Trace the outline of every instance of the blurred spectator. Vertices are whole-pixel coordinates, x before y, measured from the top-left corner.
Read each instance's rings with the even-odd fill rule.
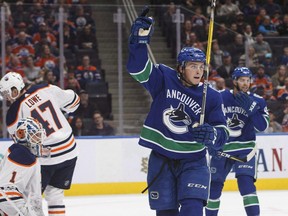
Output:
[[[76,35],[75,30],[74,32],[67,23],[64,23],[63,29],[64,33],[64,49],[69,49],[73,52],[75,51],[76,43]]]
[[[268,90],[272,91],[273,90],[272,83],[270,76],[266,75],[265,73],[265,69],[264,65],[260,64],[255,74],[252,76],[251,91],[256,93],[261,96],[264,96],[264,92]]]
[[[97,42],[95,34],[91,31],[91,26],[87,25],[85,26],[84,26],[83,30],[79,31],[77,34],[77,44],[79,49],[92,49],[96,50],[97,48]]]
[[[99,111],[95,111],[93,114],[93,120],[92,124],[89,129],[88,132],[89,135],[104,136],[108,136],[115,135],[115,132],[113,127],[108,124],[109,123],[104,122],[104,119],[102,115]]]
[[[85,90],[81,90],[79,93],[80,100],[80,104],[78,108],[74,113],[75,116],[81,116],[83,118],[92,118],[93,116],[94,111],[98,109],[97,105],[93,104],[89,99],[89,95],[88,94]]]
[[[196,33],[195,32],[191,32],[189,36],[189,40],[186,42],[185,46],[188,46],[198,48],[202,50],[204,49],[203,46],[203,44],[199,41]]]
[[[278,30],[277,32],[276,26],[272,23],[270,18],[269,16],[265,16],[263,22],[262,20],[262,24],[261,22],[258,27],[258,31],[262,33],[265,36],[275,36],[279,35]]]
[[[12,14],[14,25],[15,26],[19,26],[20,23],[24,23],[26,25],[25,23],[30,23],[30,16],[29,12],[25,6],[23,5],[23,1],[18,1],[17,0],[16,5],[13,5]],[[12,5],[11,6],[12,8]]]
[[[42,48],[42,52],[40,56],[36,59],[35,65],[41,67],[41,68],[45,68],[51,70],[53,70],[58,64],[58,58],[54,56],[51,52],[50,47],[47,45],[43,45]]]
[[[253,72],[255,71],[254,69],[258,67],[259,63],[258,55],[255,52],[255,50],[253,46],[251,45],[249,46],[248,47],[248,53],[246,56],[245,52],[241,57],[240,55],[238,66],[242,67],[246,67],[250,68]]]
[[[257,0],[250,0],[243,6],[242,10],[245,16],[245,17],[249,18],[247,17],[254,17],[258,15],[259,13],[259,6],[256,1]]]
[[[233,86],[232,80],[231,76],[235,68],[235,66],[233,65],[231,56],[229,52],[225,51],[223,54],[223,58],[222,59],[223,63],[220,67],[216,69],[219,76],[225,79],[226,83],[226,85],[228,88],[232,88]]]
[[[101,74],[100,73],[97,69],[97,67],[90,64],[90,58],[88,55],[84,55],[82,58],[82,64],[76,67],[75,76],[79,83],[82,89],[85,89],[86,85],[87,82],[98,81],[98,82],[102,80]]]
[[[232,58],[232,63],[235,65],[237,65],[240,57],[242,55],[245,53],[245,50],[243,36],[242,34],[236,34],[234,40],[234,42],[228,47],[227,48],[230,53],[230,54]]]
[[[12,45],[7,43],[5,45],[6,56],[5,57],[5,64],[6,66],[9,62],[12,56],[14,56],[14,54],[12,52]],[[0,66],[2,66],[2,58],[0,58]]]
[[[41,37],[40,41],[38,43],[34,44],[35,54],[35,58],[41,57],[41,56],[43,53],[43,48],[44,46],[48,46],[50,50],[50,51],[53,55],[57,57],[59,55],[58,50],[56,47],[51,46],[46,37]]]
[[[184,23],[184,25],[182,29],[181,35],[181,39],[182,47],[186,46],[184,45],[190,43],[188,42],[190,39],[190,33],[192,33],[192,24],[191,20],[187,19],[186,19]]]
[[[260,60],[264,59],[265,58],[265,54],[268,53],[272,53],[271,47],[270,46],[268,42],[264,41],[264,38],[262,33],[258,32],[256,35],[256,40],[254,44],[253,45],[254,48],[257,55],[259,56]]]
[[[277,11],[281,14],[282,14],[282,10],[280,5],[274,2],[274,0],[266,0],[266,4],[263,5],[263,6],[267,12],[268,15],[271,16]]]
[[[172,1],[168,6],[167,10],[164,14],[163,17],[162,28],[163,34],[166,38],[167,43],[167,47],[172,47],[172,50],[174,46],[176,46],[175,40],[174,42],[176,36],[173,36],[176,34],[174,34],[176,30],[175,28],[175,24],[172,22],[172,18],[173,16],[176,12],[176,7],[174,3]]]
[[[74,136],[83,136],[88,135],[88,131],[87,130],[86,125],[84,125],[82,117],[78,116],[75,116],[72,120],[71,125]]]
[[[229,44],[233,42],[234,38],[235,37],[231,37],[230,31],[229,33],[226,27],[225,23],[221,23],[216,30],[216,37],[219,45],[223,50],[223,47],[227,46],[227,44]]]
[[[264,61],[260,62],[264,65],[265,69],[265,73],[271,76],[272,73],[274,73],[276,69],[276,65],[273,58],[271,53],[267,53],[266,52]]]
[[[221,77],[220,77],[216,79],[216,90],[220,91],[226,89],[226,87],[225,80]]]
[[[249,45],[255,42],[254,38],[253,37],[253,33],[251,25],[247,24],[244,28],[243,35],[244,33],[244,39],[247,44],[248,42],[248,46]]]
[[[56,38],[53,34],[48,31],[48,27],[46,23],[44,22],[43,22],[39,24],[39,28],[38,32],[33,35],[33,43],[35,44],[39,42],[40,42],[41,39],[46,38],[49,43],[50,44],[55,47],[57,47],[57,42]]]
[[[72,15],[69,20],[70,20],[74,23],[78,34],[79,31],[83,31],[81,30],[85,27],[83,26],[90,26],[93,33],[95,33],[96,28],[95,27],[95,23],[93,19],[90,14],[87,13],[86,14],[82,5],[77,5],[76,7],[76,11],[75,15]]]
[[[33,4],[33,5],[30,9],[31,11],[30,18],[32,22],[33,28],[33,34],[37,32],[38,30],[39,24],[44,23],[45,21],[46,13],[44,8],[41,2],[37,2]]]
[[[34,61],[33,56],[32,57],[31,55],[27,57],[23,68],[24,73],[28,80],[28,82],[33,82],[40,77],[41,73],[40,75],[41,68],[37,66],[34,65]]]
[[[53,72],[53,71],[46,68],[40,72],[44,72],[43,79],[43,81],[41,82],[54,85],[58,85],[57,80],[56,82],[56,77]]]
[[[202,10],[200,6],[199,6],[195,8],[195,13],[192,17],[191,20],[193,28],[193,32],[194,30],[198,38],[201,42],[207,40],[206,36],[206,32],[205,28],[207,23],[206,18],[202,13]]]
[[[15,36],[16,32],[14,28],[13,27],[11,22],[6,21],[5,24],[5,42],[8,43],[12,43],[10,42],[14,40],[13,39]],[[1,33],[2,29],[3,28],[0,28],[0,34],[3,34]]]
[[[275,120],[275,118],[276,118],[274,113],[270,111],[269,112],[269,118],[270,116],[269,127],[263,132],[268,133],[282,132],[282,125]]]
[[[67,89],[71,89],[78,94],[80,92],[81,88],[79,83],[77,79],[75,78],[74,71],[69,71],[66,75],[64,82],[64,88]]]
[[[236,14],[236,22],[235,20],[237,28],[237,32],[241,34],[242,36],[244,32],[244,28],[247,24],[244,20],[244,13],[240,11]]]
[[[275,25],[276,27],[276,31],[277,29],[277,28],[282,22],[282,18],[279,11],[274,11],[276,12],[272,15],[274,16],[271,16],[271,23]]]
[[[279,58],[278,63],[284,65],[288,65],[288,47],[284,47],[283,49],[283,53]]]
[[[288,34],[288,14],[285,14],[283,18],[283,22],[276,27],[278,28],[276,28],[279,33],[280,36],[287,36]]]
[[[259,10],[259,14],[256,16],[255,21],[255,27],[257,27],[256,30],[260,24],[264,21],[265,16],[267,16],[267,13],[265,8],[261,7]]]
[[[283,111],[284,115],[284,116],[282,120],[282,132],[288,132],[288,104],[286,101],[285,106]]]
[[[24,78],[25,76],[22,65],[18,57],[14,55],[12,56],[11,56],[10,60],[6,66],[6,72],[8,72],[13,71],[18,73]]]
[[[211,64],[212,64],[214,68],[218,68],[219,67],[222,65],[222,58],[223,52],[222,48],[221,50],[217,41],[213,41],[212,43],[211,56]]]
[[[32,41],[32,38],[23,31],[22,31],[18,33],[16,38],[14,40],[13,46],[12,53],[18,56],[20,61],[22,62],[30,55],[35,56],[35,52]]]
[[[277,96],[278,100],[279,100],[283,101],[287,103],[288,99],[288,77],[286,77],[284,81],[284,88],[280,89],[279,90]]]
[[[230,20],[235,18],[235,14],[236,14],[241,11],[240,10],[238,6],[231,1],[233,0],[225,0],[225,3],[221,5],[218,11],[218,16],[226,17],[227,24],[228,23],[232,21],[233,20]]]

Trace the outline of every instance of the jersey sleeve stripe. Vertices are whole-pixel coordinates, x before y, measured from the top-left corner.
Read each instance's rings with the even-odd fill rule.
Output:
[[[79,96],[75,93],[74,92],[74,97],[72,101],[63,107],[66,108],[74,104],[72,103],[75,103],[75,101],[80,101],[80,100]]]
[[[74,136],[73,139],[66,145],[62,146],[58,148],[55,148],[51,150],[52,153],[65,149],[71,146],[75,141]]]
[[[26,167],[31,167],[36,164],[37,160],[37,159],[32,163],[28,165],[21,164],[11,159],[12,158],[7,157],[9,161],[19,166]]]
[[[76,106],[80,103],[80,98],[78,96],[77,99],[69,108],[72,108]]]

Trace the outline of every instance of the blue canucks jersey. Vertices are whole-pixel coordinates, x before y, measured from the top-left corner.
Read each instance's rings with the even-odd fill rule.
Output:
[[[265,130],[269,125],[269,115],[265,100],[258,95],[250,92],[248,92],[249,96],[258,104],[259,108],[256,113],[249,117],[248,116],[245,110],[236,103],[232,90],[225,90],[221,91],[222,99],[223,97],[224,108],[227,120],[227,126],[229,130],[229,138],[227,142],[224,147],[224,151],[229,153],[233,155],[239,153],[248,154],[255,145],[256,136],[256,132],[260,132]]]
[[[151,107],[142,129],[139,144],[152,149],[170,158],[177,159],[188,158],[197,160],[205,155],[206,152],[204,144],[193,141],[190,130],[194,123],[199,122],[200,118],[203,90],[203,85],[201,82],[198,86],[184,87],[175,70],[162,64],[154,65],[148,57],[147,48],[145,44],[130,44],[130,56],[127,64],[127,68],[132,77],[144,86],[151,95],[153,100]],[[208,86],[207,101],[205,112],[205,122],[215,127],[218,134],[215,146],[216,145],[222,146],[226,140],[226,121],[223,109],[221,94]]]

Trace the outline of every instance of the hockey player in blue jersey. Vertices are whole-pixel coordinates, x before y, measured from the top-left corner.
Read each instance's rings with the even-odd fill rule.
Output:
[[[203,92],[203,83],[200,82],[204,72],[206,56],[200,49],[189,47],[183,48],[178,56],[178,62],[177,69],[175,70],[162,64],[154,65],[148,57],[147,44],[153,31],[153,19],[143,15],[136,19],[131,28],[131,34],[129,40],[129,45],[130,53],[127,68],[132,77],[137,81],[142,84],[152,97],[153,101],[148,115],[143,126],[139,142],[139,145],[152,149],[149,159],[147,182],[148,186],[150,208],[156,211],[156,216],[199,216],[203,215],[203,209],[208,198],[210,179],[210,175],[206,159],[206,147],[211,151],[216,151],[220,149],[226,141],[228,137],[228,132],[226,126],[226,119],[224,115],[221,94],[208,86],[207,100],[204,124],[197,127],[192,127],[195,123],[199,122]]]
[[[227,119],[227,124],[230,134],[229,140],[224,147],[224,151],[234,156],[240,157],[245,157],[256,145],[255,141],[256,137],[255,133],[258,131],[264,131],[269,125],[269,115],[267,109],[265,100],[256,94],[249,92],[252,74],[248,68],[244,67],[238,67],[233,72],[232,76],[234,88],[231,90],[223,90],[221,93],[223,99],[225,112]],[[256,192],[256,188],[254,182],[256,181],[257,167],[256,155],[251,160],[245,163],[239,162],[224,158],[212,157],[211,162],[211,172],[212,177],[211,181],[209,202],[206,208],[206,216],[217,216],[220,204],[220,198],[226,177],[234,165],[235,173],[240,193],[243,198],[244,207],[248,216],[256,216],[260,215],[260,211],[258,199]]]

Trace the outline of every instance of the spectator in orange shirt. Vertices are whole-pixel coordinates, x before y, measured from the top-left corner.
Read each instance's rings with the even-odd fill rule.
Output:
[[[88,55],[84,55],[82,58],[82,64],[76,67],[75,76],[79,83],[81,87],[81,89],[85,89],[86,85],[87,82],[96,81],[94,82],[101,81],[102,79],[100,72],[97,69],[97,67],[90,64],[90,58]]]
[[[36,59],[35,65],[40,67],[43,68],[43,67],[48,68],[51,70],[53,70],[56,66],[58,62],[58,58],[54,56],[51,52],[50,47],[47,45],[43,45],[42,48],[42,53],[40,57]]]
[[[57,42],[56,38],[53,34],[48,31],[48,27],[47,27],[46,23],[43,22],[39,24],[39,31],[33,35],[33,42],[34,44],[38,43],[41,39],[41,38],[46,37],[47,41],[53,46],[55,47],[57,46]]]
[[[6,67],[6,73],[11,72],[11,71],[19,73],[24,79],[25,76],[25,72],[24,74],[23,68],[19,59],[17,56],[12,56]]]
[[[262,92],[263,94],[261,95],[262,97],[265,91],[269,90],[273,90],[272,83],[270,76],[266,75],[265,73],[265,69],[264,65],[260,64],[257,70],[255,75],[253,75],[252,80],[251,87],[251,91],[257,93],[258,90]]]
[[[288,77],[286,77],[284,81],[285,88],[279,90],[277,95],[277,99],[283,101],[288,101]]]

